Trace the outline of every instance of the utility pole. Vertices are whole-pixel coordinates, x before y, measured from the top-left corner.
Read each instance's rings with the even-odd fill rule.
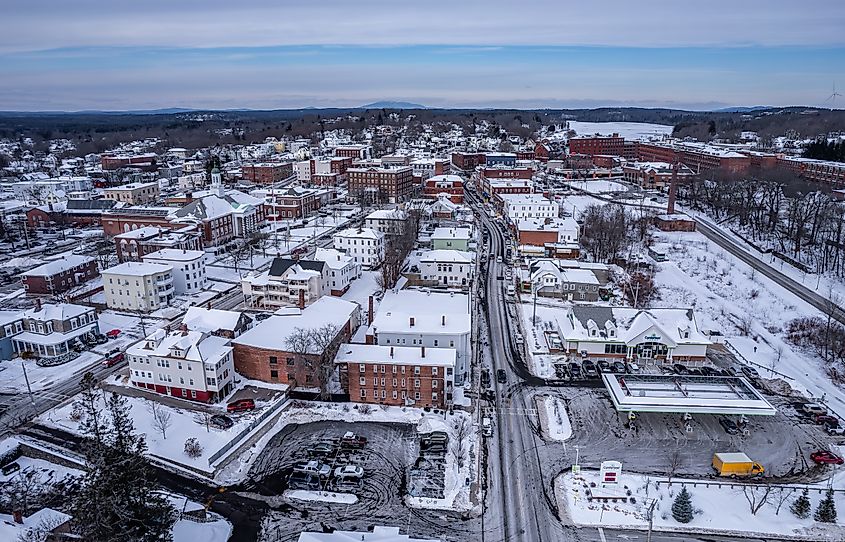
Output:
[[[26,370],[25,363],[23,359],[21,359],[21,365],[27,388],[31,403],[34,405],[34,401],[33,394]]]
[[[647,538],[646,542],[651,542],[652,531],[653,525],[653,517],[654,509],[658,501],[654,498],[648,508],[648,525]]]

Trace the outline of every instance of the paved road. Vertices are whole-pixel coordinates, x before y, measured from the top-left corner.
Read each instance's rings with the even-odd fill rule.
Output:
[[[831,310],[833,318],[845,325],[845,310],[834,303],[762,261],[757,258],[746,250],[732,238],[726,235],[704,220],[697,218],[698,231],[731,254],[749,265],[774,282],[826,314]]]

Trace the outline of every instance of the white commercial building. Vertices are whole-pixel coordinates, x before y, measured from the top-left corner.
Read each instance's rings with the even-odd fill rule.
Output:
[[[208,283],[204,258],[204,251],[196,250],[162,249],[143,256],[144,262],[168,265],[172,267],[174,289],[176,294],[195,294],[207,287]]]
[[[222,337],[199,331],[189,331],[185,325],[180,330],[170,331],[159,329],[126,350],[129,366],[130,380],[134,386],[167,395],[205,402],[215,402],[224,398],[233,388],[235,374],[232,351],[228,338]]]
[[[445,287],[455,287],[466,288],[471,284],[474,268],[474,259],[472,253],[455,250],[431,250],[423,253],[420,259],[420,278],[423,283]]]
[[[370,228],[348,228],[337,233],[333,236],[334,248],[345,253],[352,258],[354,262],[365,268],[374,268],[381,264],[384,259],[384,234]]]
[[[471,352],[470,338],[471,326],[470,299],[468,295],[451,292],[437,292],[418,290],[387,291],[367,332],[371,339],[372,344],[391,346],[423,346],[437,348],[453,348],[457,351],[455,380],[460,385],[468,374]]]
[[[401,209],[384,209],[374,211],[365,217],[365,227],[375,230],[387,236],[400,234],[408,217],[407,213]]]
[[[125,262],[102,272],[105,299],[107,306],[114,309],[149,312],[168,306],[174,295],[173,266],[155,263],[136,262]]]
[[[344,294],[349,288],[352,281],[361,277],[361,265],[353,260],[353,258],[337,250],[318,247],[314,256],[314,260],[321,261],[325,263],[329,270],[328,287],[329,285],[331,295],[340,296]]]
[[[559,215],[559,204],[547,198],[540,194],[500,194],[499,196],[503,202],[503,211],[510,221],[516,224],[525,219],[557,218]]]

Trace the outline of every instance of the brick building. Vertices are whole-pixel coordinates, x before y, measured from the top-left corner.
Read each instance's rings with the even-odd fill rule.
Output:
[[[433,199],[438,199],[441,194],[447,194],[450,201],[457,204],[462,204],[464,199],[464,188],[463,179],[457,175],[436,175],[426,180],[423,189],[423,194],[426,198]]]
[[[406,346],[388,346],[357,344],[342,344],[334,360],[340,369],[341,381],[348,393],[351,401],[386,405],[446,408],[452,404],[453,397],[456,350],[452,348],[434,348]]]
[[[157,159],[157,155],[153,153],[144,153],[146,154],[128,155],[104,154],[100,155],[101,165],[102,169],[108,171],[128,167],[136,167],[140,169],[155,169]]]
[[[484,165],[486,161],[484,153],[474,152],[453,152],[451,156],[451,163],[453,167],[463,171],[469,171],[473,170],[480,165]]]
[[[189,250],[191,251],[202,250],[203,246],[201,234],[192,226],[186,226],[181,228],[172,229],[160,227],[144,227],[114,236],[114,242],[119,262],[134,261],[141,261],[145,255],[164,249]]]
[[[112,238],[119,234],[146,227],[157,227],[165,229],[169,229],[173,227],[170,221],[170,215],[175,209],[162,207],[137,207],[131,208],[112,209],[104,212],[102,218],[102,225],[105,237]]]
[[[256,184],[271,184],[285,180],[291,177],[294,174],[293,165],[290,161],[285,163],[262,163],[246,164],[241,167],[241,172],[242,178]]]
[[[104,198],[118,202],[122,202],[129,205],[142,205],[156,202],[160,195],[159,185],[157,181],[152,182],[140,183],[130,183],[118,186],[106,188],[104,191]]]
[[[77,255],[66,255],[59,259],[41,265],[22,274],[22,281],[27,295],[53,295],[63,293],[99,276],[99,270],[95,259],[87,256]]]
[[[310,216],[333,199],[335,194],[334,190],[326,188],[307,188],[299,186],[293,186],[285,188],[253,190],[250,195],[264,199],[264,206],[267,220],[272,221],[291,218],[304,218]]]
[[[355,303],[326,295],[304,309],[282,309],[273,316],[264,320],[232,341],[235,369],[247,378],[268,382],[315,388],[319,386],[318,375],[320,360],[327,353],[312,342],[307,342],[298,353],[293,351],[292,345],[299,330],[316,330],[325,326],[333,326],[337,332],[331,343],[338,345],[347,341],[357,328],[360,307]]]
[[[625,139],[614,133],[613,135],[609,136],[574,137],[569,140],[569,150],[570,154],[598,155],[625,156]]]
[[[414,189],[414,182],[413,171],[410,166],[389,168],[375,167],[351,168],[347,169],[347,184],[349,194],[355,198],[365,197],[372,201],[394,203],[405,201],[413,195]]]
[[[349,145],[339,146],[334,149],[334,156],[339,157],[348,157],[354,159],[372,159],[372,147],[368,145],[359,144],[357,145]]]

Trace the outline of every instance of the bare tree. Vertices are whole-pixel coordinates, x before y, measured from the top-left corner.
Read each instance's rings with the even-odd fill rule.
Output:
[[[772,488],[770,485],[759,486],[757,485],[744,485],[742,491],[745,498],[749,505],[752,515],[755,515],[768,502]]]
[[[43,497],[49,490],[49,485],[43,480],[40,472],[33,469],[27,469],[11,480],[4,483],[0,487],[0,505],[9,510],[20,511],[24,516],[28,516],[35,511],[35,508]]]
[[[774,493],[771,497],[776,505],[776,515],[779,515],[780,510],[785,503],[790,500],[795,490],[794,488],[790,488],[782,486],[778,486],[778,487],[774,489]]]
[[[285,344],[288,351],[294,354],[294,363],[301,367],[311,363],[307,359],[307,355],[312,352],[313,344],[313,335],[309,330],[297,327],[285,338]],[[287,382],[295,388],[297,382]]]
[[[331,394],[331,380],[335,370],[334,359],[340,344],[339,337],[340,329],[334,324],[328,323],[320,327],[310,330],[309,334],[311,343],[318,355],[317,377],[320,388],[320,398],[326,400],[330,398]]]
[[[775,350],[775,355],[770,361],[769,367],[771,373],[771,377],[774,378],[775,372],[775,368],[777,367],[781,360],[785,349],[783,344],[778,344]]]
[[[679,447],[674,447],[667,453],[667,477],[668,485],[671,487],[672,479],[683,464],[684,462],[684,458]]]
[[[472,429],[470,422],[466,417],[461,417],[456,422],[449,446],[449,450],[453,457],[458,468],[462,468],[465,462],[465,458]]]
[[[165,407],[156,401],[148,401],[147,408],[152,417],[151,426],[160,433],[165,440],[166,438],[166,433],[172,424],[172,415]]]

